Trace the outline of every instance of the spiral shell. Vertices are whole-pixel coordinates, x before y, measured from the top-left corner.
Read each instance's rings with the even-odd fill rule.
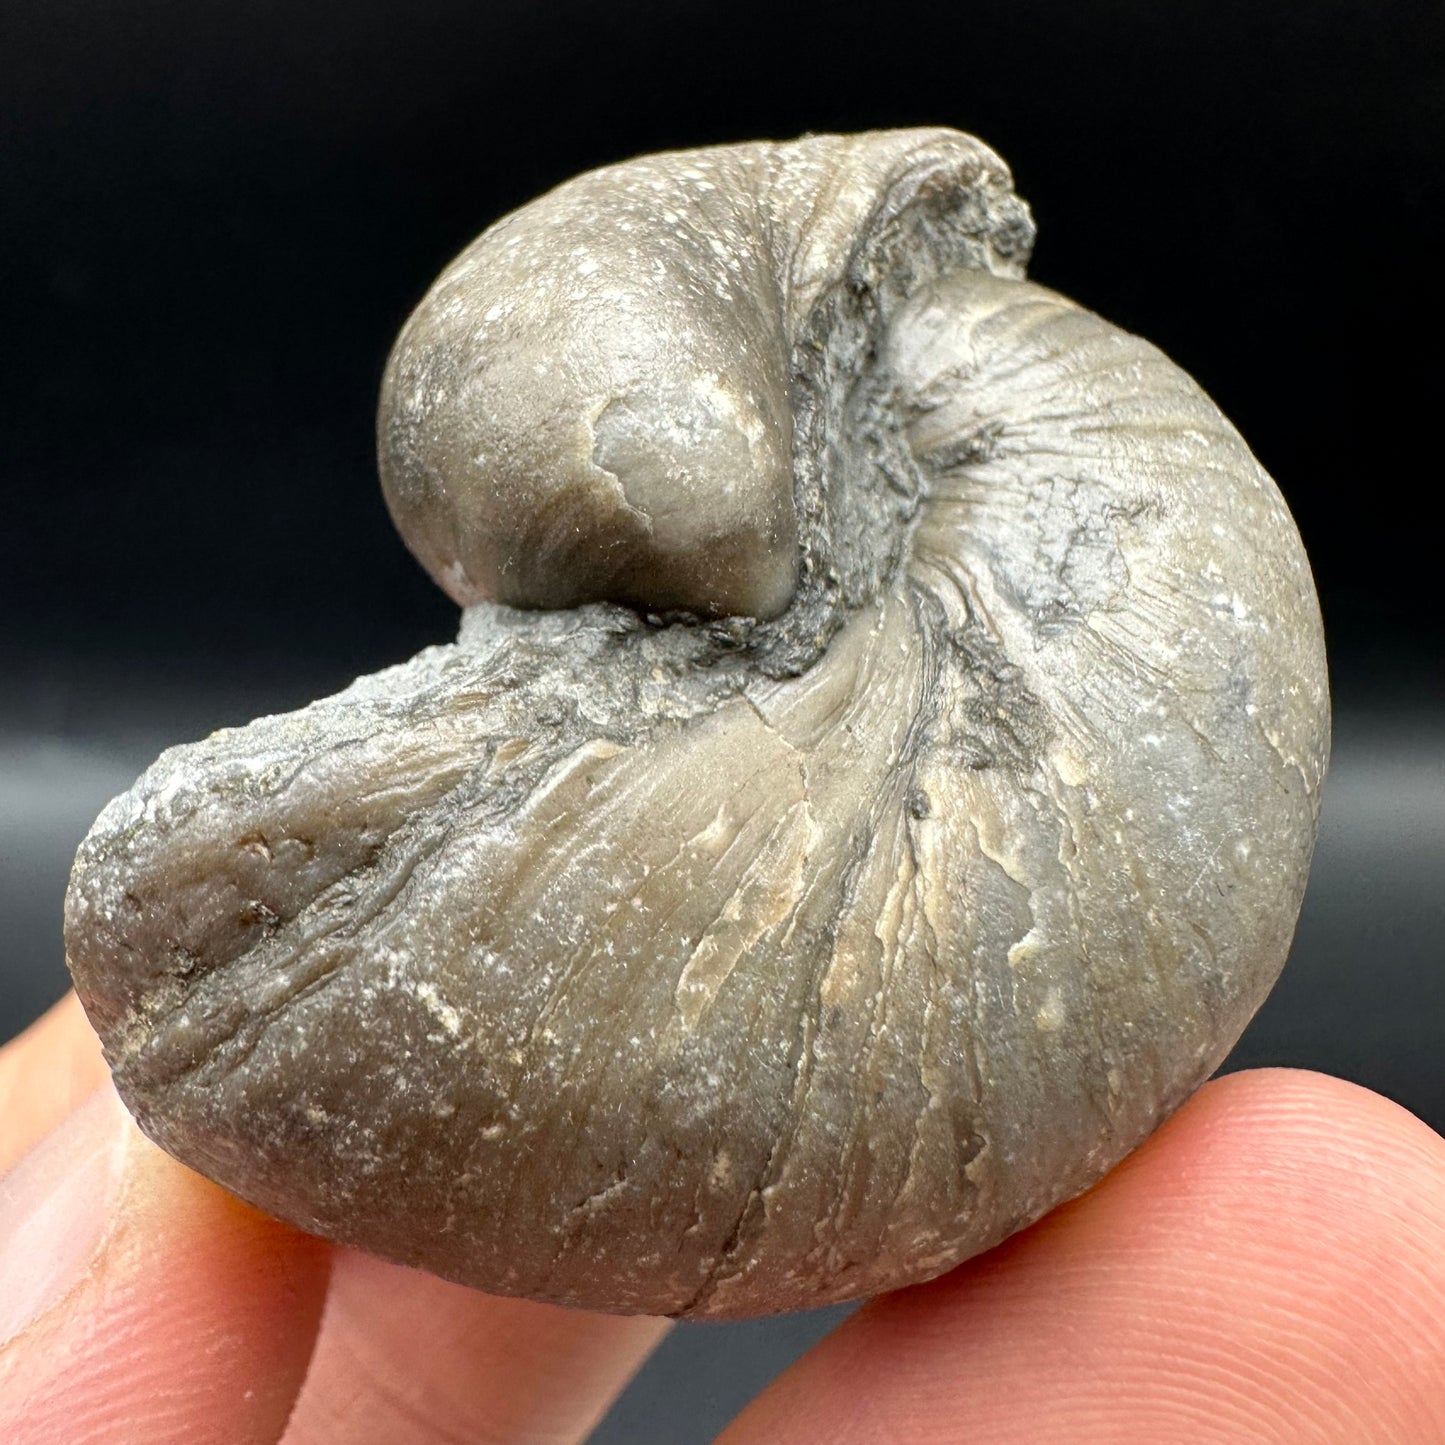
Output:
[[[972,137],[924,129],[653,156],[579,177],[492,227],[446,270],[406,326],[387,367],[378,430],[383,489],[408,546],[465,610],[459,638],[306,708],[170,751],[103,813],[79,852],[66,911],[68,958],[125,1100],[162,1147],[265,1210],[311,1231],[492,1291],[615,1311],[727,1317],[819,1305],[936,1275],[1080,1192],[1144,1139],[1220,1062],[1282,967],[1304,891],[1328,746],[1326,672],[1316,599],[1296,530],[1273,484],[1201,389],[1153,347],[1023,278],[1033,227],[1000,159]]]

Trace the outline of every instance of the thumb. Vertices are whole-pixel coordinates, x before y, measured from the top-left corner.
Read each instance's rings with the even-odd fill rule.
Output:
[[[329,1256],[325,1246],[263,1217],[170,1159],[139,1134],[109,1083],[0,1179],[0,1438],[12,1445],[127,1441],[129,1445],[258,1445],[279,1439],[306,1370],[324,1299]]]

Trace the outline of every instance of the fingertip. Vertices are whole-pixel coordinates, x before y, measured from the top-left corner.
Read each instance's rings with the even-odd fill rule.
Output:
[[[666,1332],[668,1321],[644,1316],[612,1317],[540,1303],[487,1295],[345,1249],[336,1251],[334,1276],[312,1367],[286,1435],[287,1445],[389,1445],[401,1439],[416,1445],[447,1441],[568,1442],[586,1439],[621,1389]]]
[[[0,1050],[0,1175],[6,1171],[110,1078],[100,1045],[75,994],[71,992]]]
[[[109,1088],[67,1122],[14,1172],[22,1180],[8,1204],[29,1214],[18,1233],[51,1259],[66,1254],[67,1241],[46,1238],[47,1219],[67,1230],[97,1202],[106,1214],[93,1248],[72,1263],[73,1277],[34,1291],[34,1314],[0,1350],[0,1436],[10,1445],[53,1445],[53,1441],[246,1445],[277,1440],[304,1378],[324,1298],[329,1255],[324,1245],[267,1219],[170,1159],[138,1133]],[[106,1208],[101,1139],[107,1130],[121,1143],[114,1201]],[[36,1167],[47,1175],[38,1188],[31,1187]]]
[[[1210,1084],[1102,1184],[989,1254],[936,1281],[876,1300],[779,1381],[725,1438],[733,1445],[766,1437],[841,1442],[887,1435],[921,1442],[954,1440],[965,1421],[970,1435],[1002,1444],[1041,1440],[1325,1441],[1351,1445],[1445,1440],[1445,1141],[1406,1111],[1363,1088],[1318,1074],[1271,1069],[1230,1076]]]

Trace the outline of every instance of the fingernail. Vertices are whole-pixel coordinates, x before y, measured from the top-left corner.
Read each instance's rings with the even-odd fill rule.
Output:
[[[123,1172],[129,1122],[113,1088],[108,1083],[0,1179],[0,1345],[9,1342],[49,1310],[82,1278],[104,1242]]]

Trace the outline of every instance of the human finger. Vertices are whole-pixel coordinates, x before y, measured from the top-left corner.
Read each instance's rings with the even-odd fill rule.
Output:
[[[0,1438],[10,1445],[113,1445],[276,1445],[304,1376],[321,1312],[327,1276],[328,1248],[262,1216],[176,1163],[143,1138],[107,1084],[0,1180]]]
[[[1212,1082],[1101,1185],[996,1250],[934,1282],[878,1299],[777,1380],[724,1435],[719,1445],[906,1440],[922,1445],[979,1441],[1010,1445],[1043,1441],[1325,1445],[1420,1445],[1445,1439],[1445,1140],[1398,1106],[1350,1083],[1307,1072],[1267,1069]]]
[[[99,1043],[72,991],[27,1029],[0,1049],[0,1176],[109,1078]]]
[[[500,1445],[555,1445],[583,1441],[664,1333],[667,1321],[644,1317],[614,1317],[486,1295],[347,1250],[336,1252],[331,1290],[312,1368],[285,1438],[285,1445],[439,1445],[465,1439]]]

